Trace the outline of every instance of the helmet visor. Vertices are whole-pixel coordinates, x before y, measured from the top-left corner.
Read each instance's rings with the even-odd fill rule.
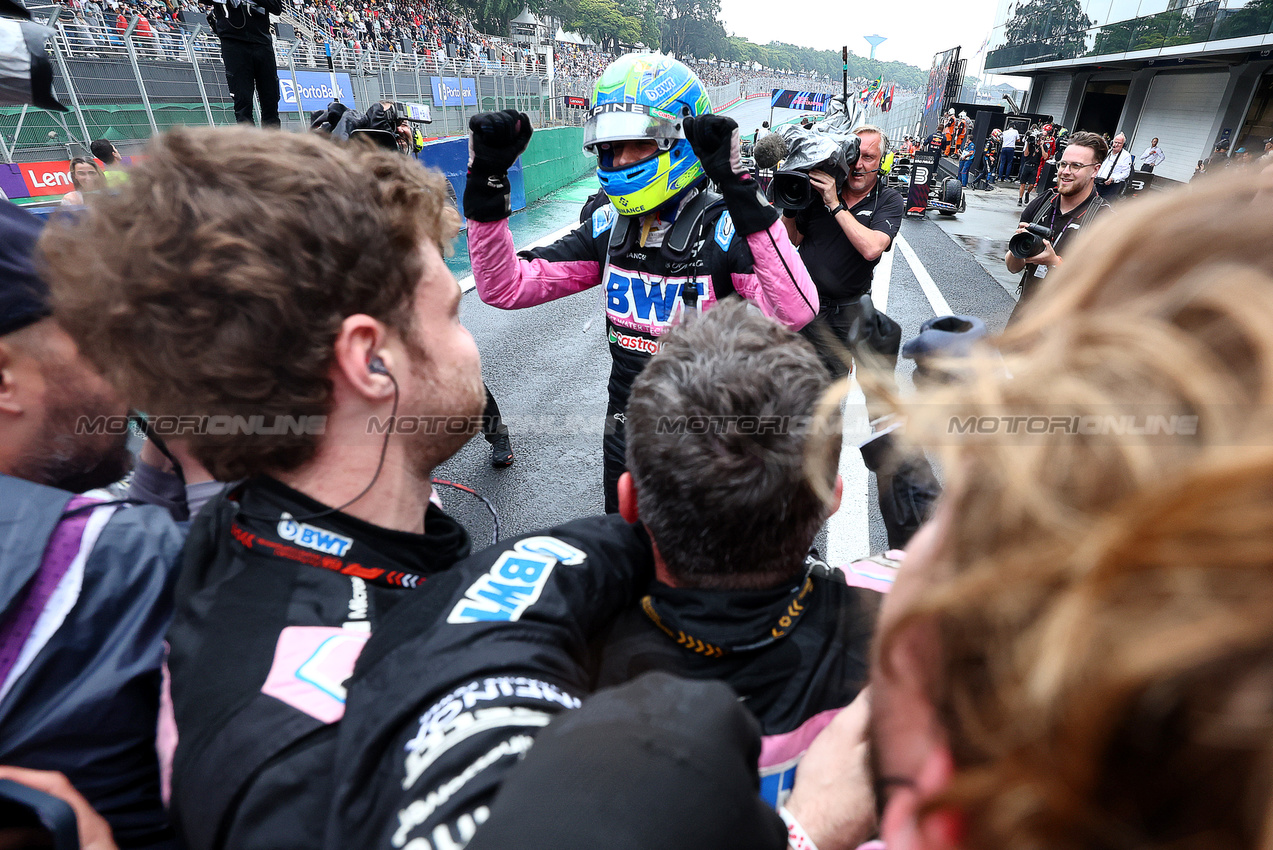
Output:
[[[685,137],[682,125],[682,118],[667,111],[641,104],[625,103],[598,104],[590,110],[584,125],[583,147],[587,152],[596,153],[596,146],[609,142],[651,139],[658,143],[660,150],[668,150],[675,141]]]

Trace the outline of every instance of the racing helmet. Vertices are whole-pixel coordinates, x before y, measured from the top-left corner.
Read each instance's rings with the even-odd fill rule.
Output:
[[[692,69],[668,56],[644,53],[623,55],[606,68],[594,87],[592,103],[584,125],[584,150],[599,157],[598,178],[606,195],[621,215],[641,215],[656,210],[698,181],[705,173],[684,135],[683,118],[710,113],[711,105],[705,88]],[[654,140],[659,150],[641,161],[619,168],[612,167],[611,141]]]

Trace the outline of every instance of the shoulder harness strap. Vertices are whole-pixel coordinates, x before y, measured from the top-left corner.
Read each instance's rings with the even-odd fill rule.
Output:
[[[691,199],[681,210],[664,241],[664,249],[673,259],[683,259],[698,240],[702,228],[702,224],[708,211],[723,202],[723,197],[716,193],[704,190]]]

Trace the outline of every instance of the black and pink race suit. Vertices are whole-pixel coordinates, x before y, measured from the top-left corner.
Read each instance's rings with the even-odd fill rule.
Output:
[[[736,232],[730,212],[720,203],[706,211],[691,253],[681,258],[662,248],[666,225],[650,233],[643,248],[634,240],[612,253],[611,232],[620,218],[610,204],[598,209],[576,229],[550,245],[516,253],[507,221],[468,221],[469,249],[476,288],[483,302],[506,310],[533,306],[601,285],[612,359],[604,440],[604,477],[607,513],[617,511],[617,482],[625,463],[624,413],[633,381],[658,349],[660,336],[681,320],[687,307],[687,284],[694,284],[689,301],[705,311],[727,295],[737,294],[756,303],[764,313],[797,331],[818,313],[817,291],[780,220],[764,230],[745,235]]]

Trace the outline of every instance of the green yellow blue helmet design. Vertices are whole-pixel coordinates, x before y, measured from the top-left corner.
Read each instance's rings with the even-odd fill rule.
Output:
[[[685,136],[682,124],[685,117],[707,114],[712,108],[705,88],[692,69],[668,56],[644,53],[621,56],[602,73],[594,88],[592,104],[584,126],[584,149],[599,157],[598,177],[605,193],[621,215],[641,215],[657,209],[701,179],[704,173]],[[617,169],[611,166],[610,142],[653,139],[659,151],[641,161]]]

